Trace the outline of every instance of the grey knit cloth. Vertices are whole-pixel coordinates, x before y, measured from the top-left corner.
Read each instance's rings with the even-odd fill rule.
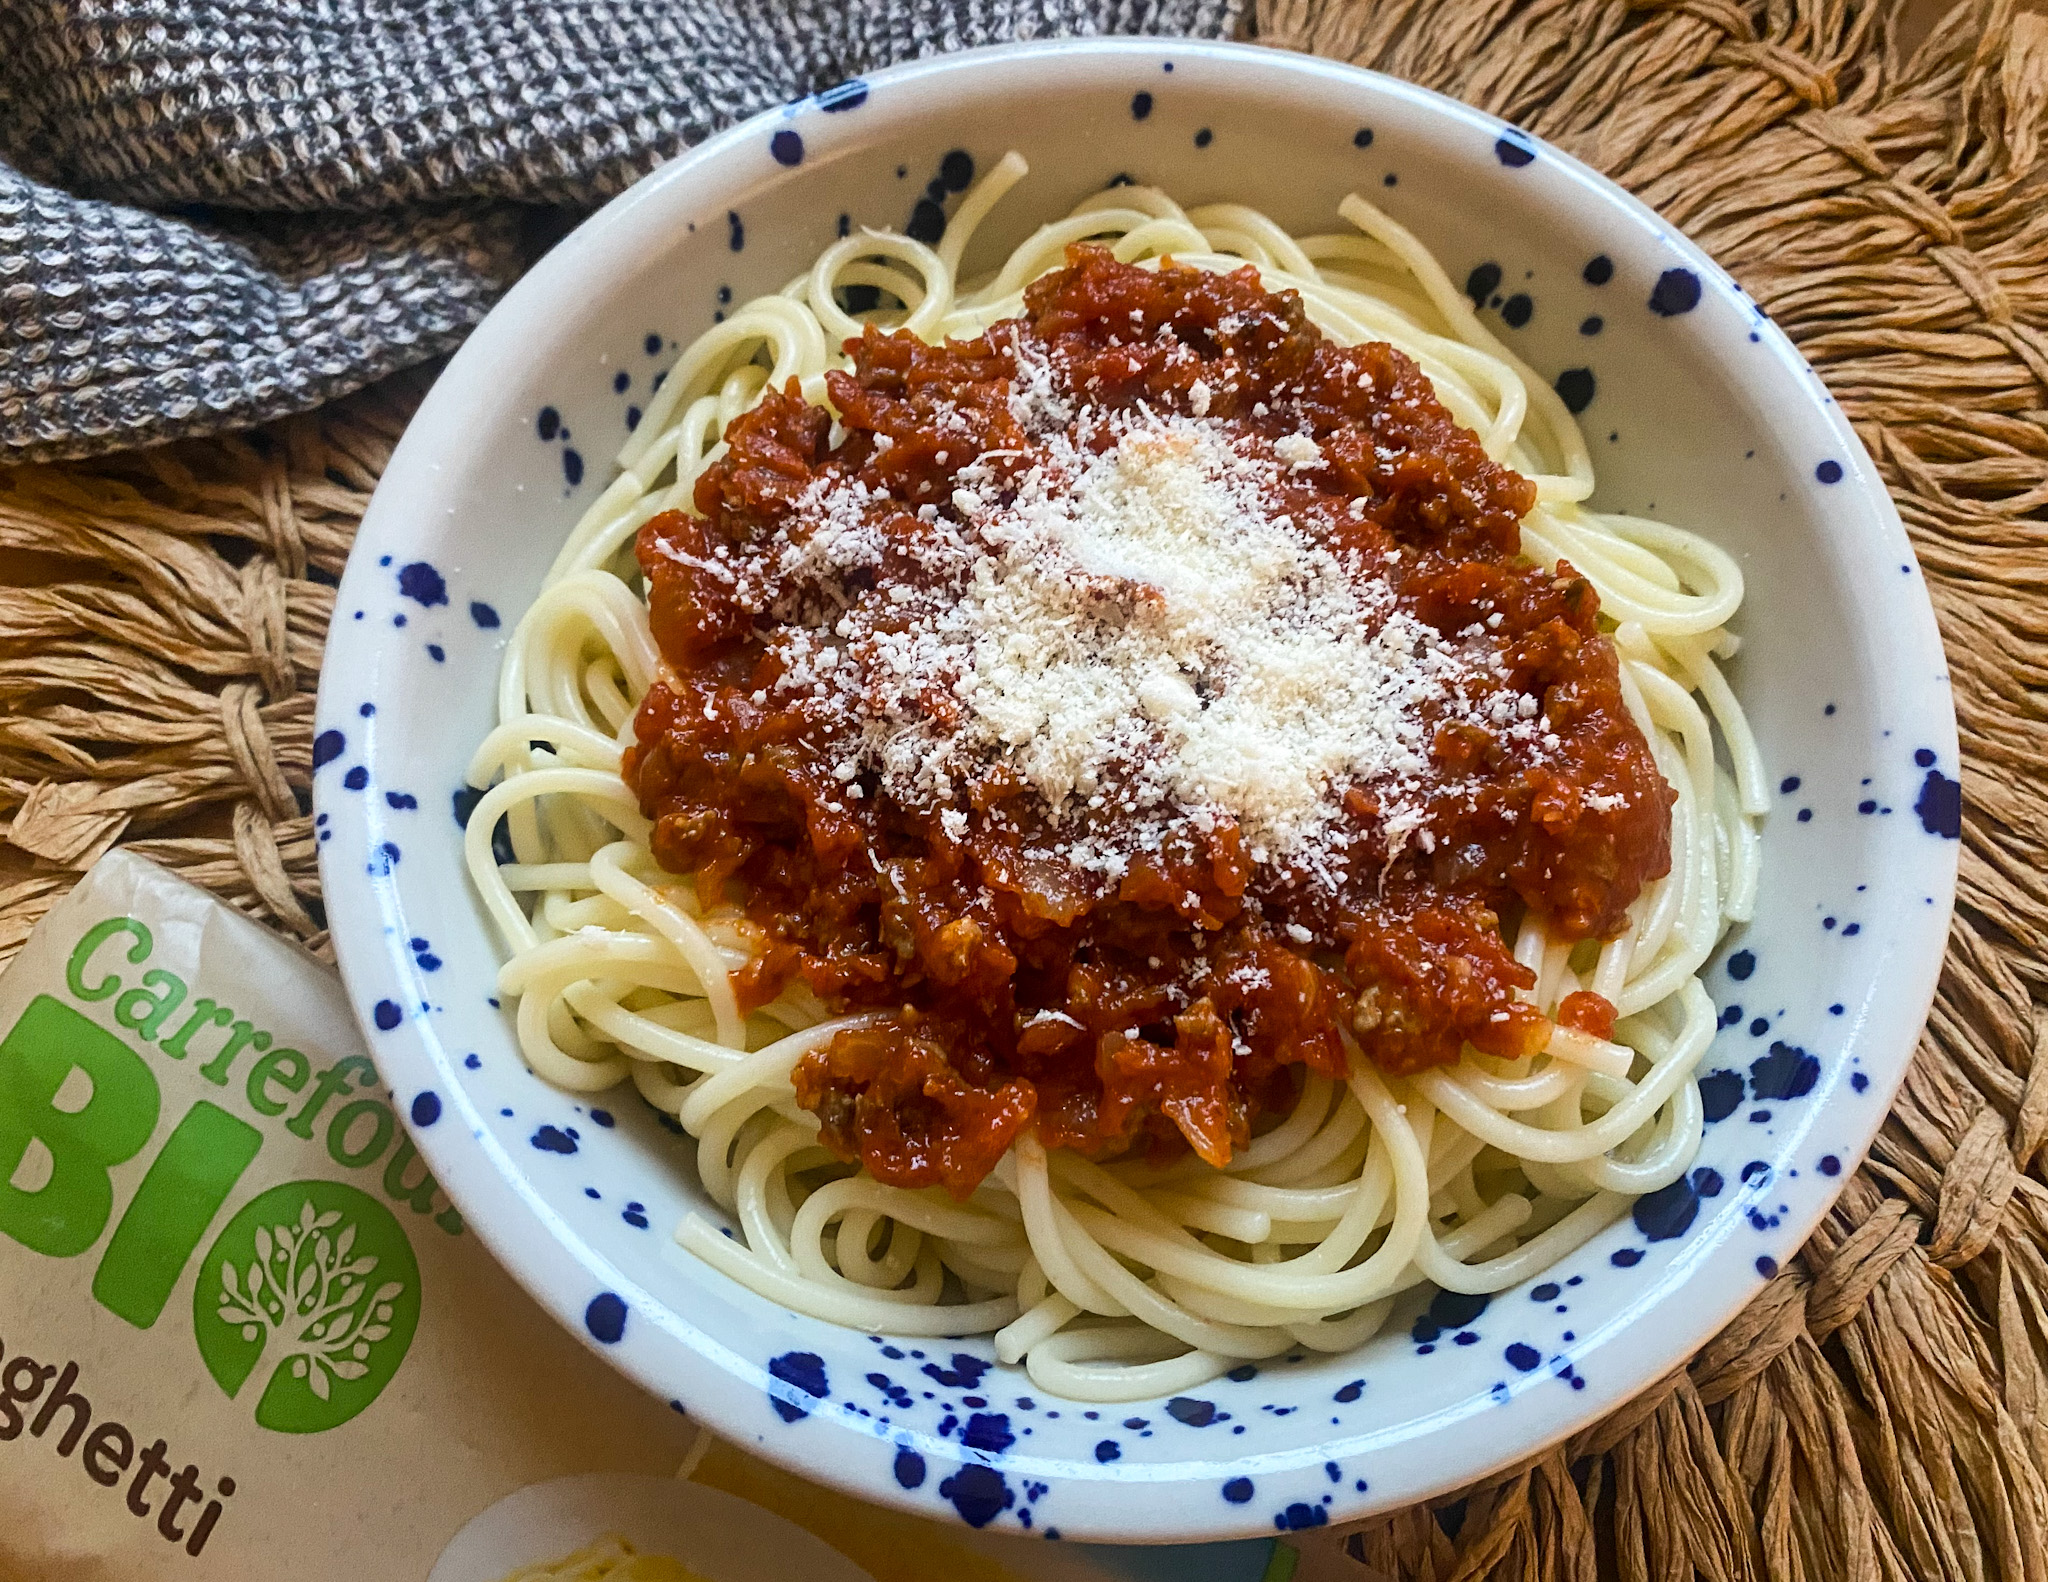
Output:
[[[685,147],[735,121],[897,61],[991,42],[1101,33],[1227,34],[1243,0],[412,0],[0,0],[0,461],[55,459],[238,427],[313,406],[455,346],[530,260],[550,210],[586,210]]]

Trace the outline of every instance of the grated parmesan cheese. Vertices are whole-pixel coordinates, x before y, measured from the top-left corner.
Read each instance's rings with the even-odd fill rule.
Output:
[[[954,803],[997,765],[1026,782],[1062,838],[1040,856],[1114,882],[1138,852],[1159,851],[1177,824],[1206,832],[1234,822],[1255,864],[1287,859],[1333,880],[1344,861],[1343,793],[1370,788],[1390,861],[1411,841],[1433,850],[1427,803],[1448,789],[1429,761],[1431,736],[1444,720],[1464,719],[1529,748],[1553,743],[1531,700],[1497,689],[1506,672],[1493,622],[1446,636],[1400,609],[1384,579],[1360,572],[1278,506],[1294,477],[1326,459],[1312,436],[1296,432],[1269,443],[1232,432],[1221,419],[1080,408],[1055,367],[1020,346],[1010,412],[1037,442],[1025,471],[1002,471],[994,452],[957,471],[947,516],[925,505],[915,539],[884,531],[891,502],[846,475],[821,475],[777,538],[750,603],[775,610],[782,692],[819,698],[850,731],[834,776],[850,786],[867,774],[904,807],[941,810],[948,837],[964,839],[969,821]],[[909,554],[924,576],[864,592],[887,557]],[[1092,826],[1111,813],[1113,834],[1098,836]]]

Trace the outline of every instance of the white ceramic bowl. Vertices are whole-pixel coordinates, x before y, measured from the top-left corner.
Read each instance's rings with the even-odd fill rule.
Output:
[[[851,1492],[979,1526],[1131,1542],[1227,1537],[1359,1517],[1461,1485],[1589,1423],[1688,1357],[1791,1256],[1861,1155],[1909,1058],[1937,977],[1956,870],[1956,737],[1939,638],[1907,538],[1850,428],[1788,342],[1726,276],[1653,213],[1581,166],[1489,117],[1393,80],[1265,49],[1132,39],[1012,47],[921,62],[792,106],[723,134],[639,183],[556,248],[492,313],[439,379],[390,463],[340,589],[319,703],[316,792],[327,903],[343,971],[377,1060],[434,1171],[469,1223],[541,1303],[627,1373],[737,1442]],[[780,287],[851,220],[902,227],[952,149],[984,166],[1012,147],[1034,167],[976,243],[987,257],[1122,172],[1194,201],[1250,200],[1294,230],[1333,227],[1338,198],[1359,188],[1420,234],[1457,277],[1495,265],[1487,312],[1531,365],[1583,393],[1604,506],[1640,509],[1706,533],[1740,557],[1749,581],[1735,678],[1782,796],[1767,825],[1761,902],[1707,974],[1725,1024],[1703,1067],[1711,1123],[1694,1172],[1532,1285],[1478,1302],[1444,1297],[1351,1356],[1268,1362],[1181,1399],[1094,1410],[1042,1398],[981,1341],[894,1343],[799,1317],[733,1284],[673,1246],[668,1232],[700,1197],[687,1153],[633,1096],[596,1108],[529,1075],[493,993],[498,952],[465,878],[454,806],[471,746],[486,732],[501,644],[579,511],[595,494],[654,375],[728,302]]]

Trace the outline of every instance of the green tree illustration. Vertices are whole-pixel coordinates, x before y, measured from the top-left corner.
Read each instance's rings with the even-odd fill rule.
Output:
[[[404,1231],[386,1207],[352,1185],[330,1181],[299,1181],[272,1188],[245,1205],[222,1231],[207,1255],[194,1295],[195,1334],[209,1371],[228,1396],[237,1398],[252,1376],[268,1380],[255,1412],[259,1425],[286,1432],[315,1432],[336,1426],[362,1411],[380,1393],[404,1357],[418,1320],[420,1299],[418,1266]]]
[[[316,1214],[310,1200],[302,1205],[297,1224],[256,1228],[254,1257],[240,1280],[232,1260],[221,1261],[220,1319],[241,1328],[242,1338],[264,1342],[257,1366],[279,1345],[293,1377],[305,1380],[317,1399],[331,1399],[330,1377],[354,1381],[366,1376],[371,1346],[389,1336],[393,1301],[406,1289],[401,1281],[382,1282],[371,1295],[367,1279],[380,1261],[370,1253],[351,1257],[359,1227],[350,1223],[330,1240],[329,1234],[343,1219],[338,1209]]]

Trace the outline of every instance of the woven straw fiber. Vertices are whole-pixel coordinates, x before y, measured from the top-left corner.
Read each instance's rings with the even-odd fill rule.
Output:
[[[1880,466],[1916,542],[1948,641],[1964,744],[1962,886],[1950,957],[1918,1060],[1868,1161],[1800,1257],[1701,1355],[1613,1417],[1508,1479],[1368,1526],[1345,1541],[1362,1578],[1945,1578],[2048,1582],[2048,801],[2048,202],[2040,134],[2048,98],[2048,23],[1998,0],[1965,0],[1910,54],[1898,44],[1902,0],[1263,0],[1258,36],[1416,79],[1510,118],[1605,170],[1662,211],[1726,264],[1819,369]],[[254,434],[95,463],[0,472],[0,642],[0,917],[0,961],[93,858],[119,840],[184,873],[320,952],[326,944],[307,806],[313,698],[333,589],[364,504],[419,389],[400,380]]]

